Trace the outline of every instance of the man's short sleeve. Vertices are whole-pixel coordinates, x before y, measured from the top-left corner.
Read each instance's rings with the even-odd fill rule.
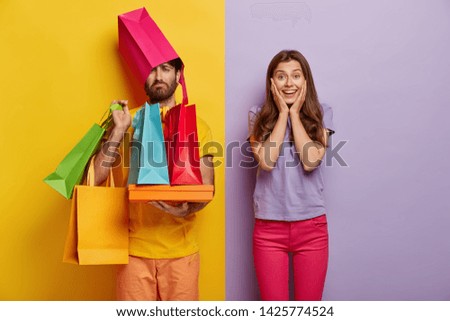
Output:
[[[214,145],[212,134],[210,128],[206,122],[201,119],[202,118],[197,117],[197,130],[199,145],[199,154],[200,158],[209,155],[213,156],[217,153],[217,149]]]

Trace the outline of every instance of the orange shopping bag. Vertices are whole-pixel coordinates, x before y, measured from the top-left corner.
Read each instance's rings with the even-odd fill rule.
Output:
[[[115,187],[114,177],[111,169],[109,178],[105,186],[93,186],[94,180],[94,161],[92,158],[89,168],[87,178],[87,185],[76,185],[74,191],[67,238],[64,251],[63,262],[84,265],[121,264],[128,264],[128,201],[127,192],[125,187]]]

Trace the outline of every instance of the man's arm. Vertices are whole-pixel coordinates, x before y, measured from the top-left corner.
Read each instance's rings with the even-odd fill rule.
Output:
[[[181,202],[176,205],[172,205],[167,202],[160,201],[148,202],[155,207],[161,210],[178,217],[184,217],[191,214],[199,211],[205,207],[209,202]],[[214,173],[213,156],[207,155],[202,157],[200,161],[200,168],[202,179],[204,185],[214,185]]]
[[[95,178],[94,186],[101,185],[108,177],[110,168],[114,163],[118,154],[117,150],[123,138],[131,123],[131,116],[128,109],[128,101],[124,100],[115,100],[110,104],[120,104],[123,108],[123,110],[116,110],[112,111],[114,126],[108,139],[102,146],[95,156],[94,166]]]

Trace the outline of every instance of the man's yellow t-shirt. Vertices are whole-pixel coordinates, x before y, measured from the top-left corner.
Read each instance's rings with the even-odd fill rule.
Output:
[[[196,218],[195,213],[183,218],[176,217],[168,213],[162,211],[148,204],[140,202],[136,203],[129,203],[129,238],[130,242],[129,247],[129,254],[135,256],[156,259],[176,258],[191,255],[199,250],[197,239],[197,234],[195,222]],[[211,132],[209,126],[201,119],[197,117],[197,127],[200,157],[206,156],[205,145],[212,140]],[[126,183],[128,176],[128,169],[123,170],[124,175],[123,179]],[[165,114],[167,107],[163,107],[161,115]],[[133,118],[137,111],[132,111]]]

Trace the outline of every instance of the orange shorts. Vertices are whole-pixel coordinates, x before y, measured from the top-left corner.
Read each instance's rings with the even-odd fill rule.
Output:
[[[120,265],[118,269],[116,287],[116,295],[118,300],[130,300],[173,301],[177,300],[182,301],[187,300],[194,301],[199,299],[198,283],[199,271],[199,252],[185,257],[170,259],[152,259],[130,256],[128,265]]]

